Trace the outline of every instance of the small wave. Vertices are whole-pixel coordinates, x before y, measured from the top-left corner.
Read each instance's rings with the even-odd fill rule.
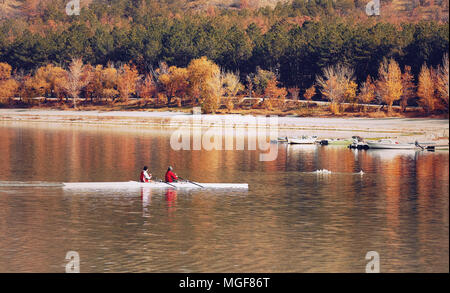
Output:
[[[0,181],[0,188],[5,187],[61,187],[64,185],[61,183],[50,182],[34,181],[27,182],[17,181]]]
[[[311,173],[318,174],[350,174],[359,175],[363,175],[366,173],[362,170],[360,170],[360,172],[353,173],[341,172],[333,172],[329,170],[325,169],[319,169]]]

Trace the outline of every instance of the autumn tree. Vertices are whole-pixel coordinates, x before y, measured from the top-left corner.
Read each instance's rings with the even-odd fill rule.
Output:
[[[50,84],[43,74],[42,68],[39,68],[33,76],[29,75],[25,77],[23,81],[24,85],[23,96],[24,94],[25,99],[31,101],[32,98],[37,97],[43,96],[47,93],[48,93],[50,88]]]
[[[12,78],[11,75],[12,68],[9,64],[5,63],[0,63],[0,101],[4,101],[6,99],[14,97],[14,96],[18,89],[18,85],[17,81]]]
[[[225,94],[229,97],[235,97],[238,93],[240,91],[244,89],[243,85],[240,82],[239,73],[227,72],[226,73],[222,73],[222,78],[224,90]]]
[[[309,106],[309,102],[316,93],[316,90],[315,85],[312,85],[310,88],[306,89],[305,93],[303,95],[304,99],[307,101],[307,105]]]
[[[412,98],[416,95],[416,87],[414,81],[414,77],[412,73],[411,72],[411,67],[409,66],[405,66],[404,71],[401,76],[402,88],[402,92],[400,100],[400,105],[402,112],[405,112],[409,101]]]
[[[68,77],[66,86],[66,90],[68,94],[73,98],[73,105],[75,109],[77,106],[77,100],[83,87],[87,85],[89,81],[89,75],[83,76],[84,65],[81,58],[73,58],[69,66]]]
[[[246,78],[247,83],[246,86],[247,93],[250,98],[253,97],[253,92],[254,86],[253,82],[252,77],[251,75],[247,75]]]
[[[383,102],[387,104],[389,113],[392,109],[392,104],[400,99],[403,93],[402,82],[402,76],[400,68],[397,62],[393,59],[388,60],[384,59],[379,68],[379,79],[377,82],[377,91],[381,98]]]
[[[437,76],[437,84],[436,84],[440,99],[447,110],[448,112],[449,106],[449,58],[448,54],[446,54],[443,59],[443,63],[439,66]]]
[[[151,75],[147,74],[144,79],[139,81],[136,89],[137,95],[145,101],[149,101],[152,98],[156,96],[156,85]]]
[[[285,98],[287,94],[287,90],[286,89],[282,87],[278,87],[279,82],[274,78],[270,80],[269,80],[265,89],[264,94],[264,98],[263,105],[264,105],[266,109],[271,110],[273,106],[274,107],[278,107],[283,104],[284,104]]]
[[[54,97],[61,99],[64,97],[65,91],[65,85],[67,81],[68,76],[66,70],[60,67],[52,65],[53,64],[48,64],[47,66],[39,68],[36,73],[34,77],[38,79],[42,80],[42,83],[46,83],[47,85],[45,94],[49,96]]]
[[[345,88],[344,97],[344,99],[346,102],[353,103],[356,101],[356,91],[358,86],[357,86],[356,82],[352,81],[351,81],[349,82],[348,82]]]
[[[435,109],[436,95],[436,86],[434,78],[434,73],[433,69],[424,64],[421,69],[419,76],[417,94],[419,98],[419,103],[423,106],[427,113],[431,112]]]
[[[297,87],[290,87],[292,88],[288,88],[288,93],[289,93],[292,100],[298,100],[299,98],[300,89]]]
[[[334,114],[339,113],[339,106],[344,100],[347,94],[347,91],[350,85],[354,78],[354,71],[349,66],[338,64],[333,66],[327,67],[323,70],[323,76],[317,76],[316,81],[320,89],[321,94],[331,102],[330,108]]]
[[[102,65],[98,65],[94,67],[89,64],[85,66],[85,72],[90,75],[89,81],[87,85],[85,87],[85,97],[93,102],[96,101],[96,102],[100,101],[103,97],[103,88],[102,75],[103,67]]]
[[[119,92],[117,89],[117,79],[118,77],[117,70],[111,65],[106,68],[105,68],[101,71],[102,93],[102,97],[106,99],[108,102],[108,99],[112,101],[117,97],[119,96]]]
[[[164,73],[159,76],[159,82],[163,85],[164,89],[167,94],[168,103],[170,104],[172,99],[176,97],[183,99],[186,96],[189,83],[188,80],[188,70],[185,68],[180,68],[175,66],[171,66],[168,70],[168,72]]]
[[[227,97],[226,104],[225,104],[228,110],[233,110],[237,101],[236,97],[238,93],[244,89],[244,86],[240,83],[239,73],[227,72],[221,73],[222,77],[222,83],[224,95],[228,96]]]
[[[126,64],[119,69],[117,73],[118,75],[116,80],[117,86],[117,90],[118,90],[121,101],[128,101],[130,95],[136,93],[136,84],[139,78],[139,75],[134,65],[131,66]]]
[[[220,104],[220,100],[224,93],[223,82],[222,75],[218,72],[210,79],[209,79],[203,93],[204,98],[202,100],[201,104],[202,108],[205,113],[212,113],[216,112]]]
[[[189,88],[189,93],[193,99],[199,102],[205,112],[213,112],[218,108],[221,95],[223,90],[220,69],[216,64],[205,57],[200,57],[202,58],[192,60],[187,68],[188,72]]]
[[[268,85],[270,81],[277,80],[277,75],[273,72],[268,70],[264,70],[258,67],[256,73],[253,73],[249,75],[250,81],[251,79],[252,89],[259,95],[264,95],[266,88]]]
[[[366,81],[361,84],[359,93],[357,96],[357,98],[363,106],[362,110],[363,108],[365,113],[367,109],[367,104],[369,104],[375,99],[376,91],[376,87],[370,75],[368,75],[366,79]]]

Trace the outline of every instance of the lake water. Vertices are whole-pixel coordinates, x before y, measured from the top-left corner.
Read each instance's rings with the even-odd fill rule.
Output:
[[[169,145],[171,130],[124,127],[2,122],[0,129],[0,272],[65,272],[67,251],[79,252],[81,272],[365,272],[367,251],[379,252],[381,272],[449,272],[449,151],[425,152],[384,150],[355,151],[342,146],[291,146],[280,144],[276,161],[260,162],[258,151],[173,151]],[[177,174],[201,182],[226,182],[249,183],[249,191],[215,190],[158,190],[64,191],[58,183],[65,182],[136,180],[143,165],[148,165],[154,175],[162,177],[168,165],[173,165]],[[319,169],[332,170],[329,175],[313,173]],[[364,169],[365,175],[357,174]]]

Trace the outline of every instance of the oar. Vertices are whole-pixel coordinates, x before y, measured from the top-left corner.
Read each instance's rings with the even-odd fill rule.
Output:
[[[203,188],[205,187],[199,184],[183,178],[181,177],[177,177],[180,179],[190,183],[198,186],[202,188]]]
[[[158,181],[164,183],[172,187],[177,188],[177,187],[169,183],[157,178],[158,177],[153,177]]]
[[[425,148],[421,146],[418,142],[417,140],[415,143],[416,148],[417,147],[419,147],[423,150],[421,151],[425,150]]]

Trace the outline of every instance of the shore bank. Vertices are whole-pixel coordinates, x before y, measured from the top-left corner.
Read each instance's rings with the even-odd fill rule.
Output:
[[[437,140],[448,144],[449,128],[449,119],[413,118],[316,118],[287,116],[276,118],[280,136],[299,135],[297,134],[316,135],[323,137],[347,138],[353,135],[359,135],[366,138],[395,137],[401,141],[422,140]],[[0,122],[14,121],[48,123],[107,125],[129,127],[163,127],[167,128],[191,125],[198,127],[207,125],[218,126],[230,124],[234,127],[246,127],[254,116],[229,114],[221,115],[201,115],[201,125],[194,119],[194,115],[184,112],[155,112],[133,111],[73,111],[51,110],[19,109],[0,109]]]

